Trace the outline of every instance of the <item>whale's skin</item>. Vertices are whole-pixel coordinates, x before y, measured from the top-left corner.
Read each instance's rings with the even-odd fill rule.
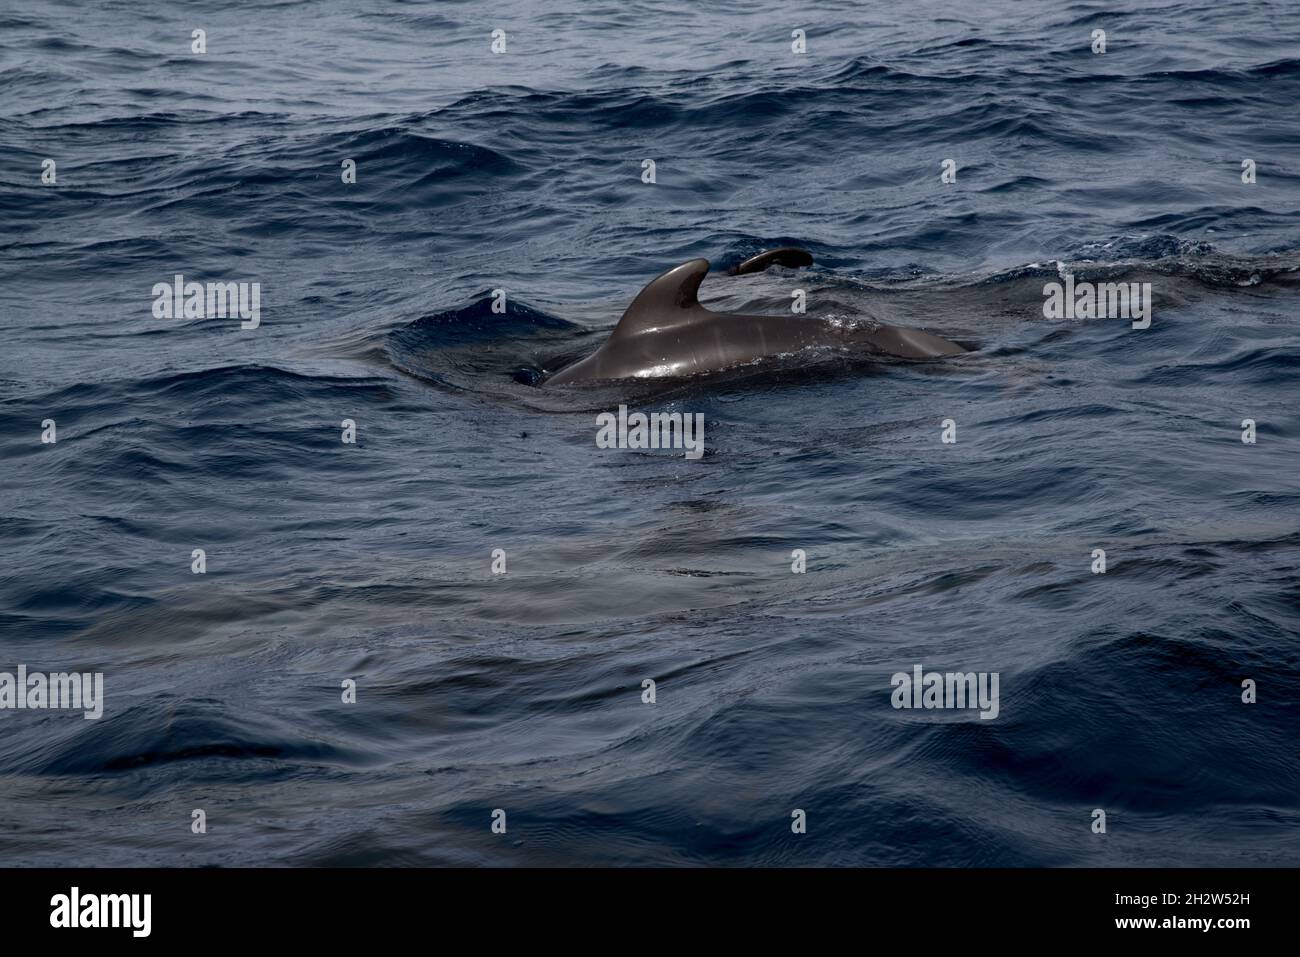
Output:
[[[809,316],[755,316],[712,312],[698,302],[698,288],[709,270],[709,261],[699,257],[672,268],[648,284],[632,302],[607,340],[594,353],[552,374],[543,385],[563,385],[605,380],[683,377],[728,369],[766,358],[817,348],[844,348],[858,353],[922,359],[956,355],[967,351],[962,346],[920,330],[885,325],[848,323]]]

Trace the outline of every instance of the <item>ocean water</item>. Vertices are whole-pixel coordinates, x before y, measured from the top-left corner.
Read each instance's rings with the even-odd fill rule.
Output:
[[[149,3],[6,0],[0,32],[0,672],[102,672],[105,711],[0,710],[0,852],[8,865],[1293,865],[1300,861],[1300,521],[1300,8],[1294,3],[635,3]],[[714,262],[701,299],[719,310],[784,313],[801,287],[811,313],[924,327],[972,349],[957,359],[910,363],[831,353],[788,357],[704,378],[548,390],[543,375],[596,347],[643,284],[697,255]],[[618,407],[704,414],[706,455],[596,448],[595,415]],[[1152,322],[1044,319],[1044,285],[1069,273],[1081,281],[1151,282]],[[999,675],[999,713],[893,708],[891,676],[914,668]],[[187,280],[260,283],[260,322],[153,317],[153,285]],[[808,247],[814,267],[727,278],[724,267],[778,243]]]

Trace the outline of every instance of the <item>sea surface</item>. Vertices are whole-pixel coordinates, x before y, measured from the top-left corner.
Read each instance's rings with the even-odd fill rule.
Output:
[[[161,3],[6,0],[0,13],[0,671],[103,673],[103,718],[66,710],[0,710],[0,859],[7,865],[475,865],[1266,866],[1300,862],[1300,3],[1160,2],[464,2]],[[781,314],[803,288],[811,315],[925,327],[973,350],[955,359],[907,363],[833,352],[790,356],[705,378],[547,389],[544,375],[599,345],[637,291],[661,271],[701,255],[714,263],[701,299],[718,310]],[[704,414],[706,455],[596,448],[596,414],[631,409]],[[1153,321],[1045,319],[1043,286],[1068,274],[1078,281],[1150,282]],[[915,667],[999,675],[999,714],[892,707],[893,675]],[[260,283],[260,326],[228,318],[155,318],[153,285],[185,280]],[[725,267],[780,243],[807,247],[815,266],[728,278]]]

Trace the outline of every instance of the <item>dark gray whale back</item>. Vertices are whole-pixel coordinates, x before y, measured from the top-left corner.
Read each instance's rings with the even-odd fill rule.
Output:
[[[961,346],[920,330],[880,325],[858,328],[809,316],[754,316],[713,312],[698,302],[698,290],[709,269],[709,261],[700,257],[670,269],[648,284],[630,304],[607,341],[591,355],[555,373],[545,383],[558,385],[597,380],[688,376],[735,367],[761,359],[821,347],[849,348],[866,353],[920,359],[965,353]],[[772,251],[781,255],[745,271],[756,271],[774,263],[799,262],[788,249]],[[769,255],[761,254],[742,266]]]

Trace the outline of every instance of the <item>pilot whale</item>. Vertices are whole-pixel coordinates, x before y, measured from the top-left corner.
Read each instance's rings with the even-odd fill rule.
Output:
[[[762,359],[814,348],[840,348],[863,354],[919,359],[956,355],[968,351],[958,344],[923,331],[868,322],[862,324],[812,316],[755,316],[713,312],[698,302],[698,290],[710,267],[708,259],[696,258],[668,270],[648,284],[631,303],[608,338],[594,353],[553,373],[543,385],[562,385],[603,380],[689,376],[732,368]],[[772,265],[802,266],[812,264],[811,254],[791,246],[758,254],[730,271],[738,275],[761,271]]]

